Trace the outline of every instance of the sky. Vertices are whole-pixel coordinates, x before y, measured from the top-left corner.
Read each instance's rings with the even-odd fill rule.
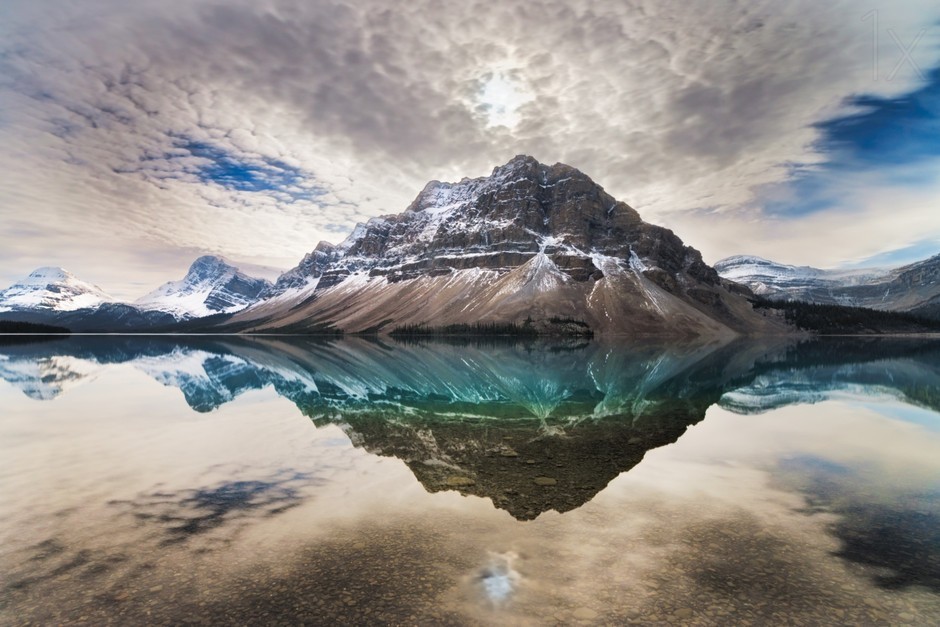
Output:
[[[519,153],[576,166],[650,222],[670,227],[711,263],[731,254],[753,254],[787,263],[832,267],[901,264],[940,253],[940,6],[934,0],[830,1],[535,0],[494,2],[278,0],[5,0],[0,6],[0,288],[43,266],[62,266],[120,298],[136,298],[183,272],[201,254],[221,254],[250,273],[270,277],[294,265],[321,240],[341,242],[357,222],[404,210],[428,181],[482,176]]]

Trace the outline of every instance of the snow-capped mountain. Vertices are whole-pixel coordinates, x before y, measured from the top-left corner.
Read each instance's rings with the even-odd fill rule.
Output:
[[[715,263],[714,268],[724,278],[747,285],[756,293],[760,295],[774,294],[782,290],[814,289],[823,286],[836,286],[859,285],[884,276],[888,271],[881,269],[833,270],[825,270],[807,266],[796,266],[778,263],[760,257],[740,255],[726,258]]]
[[[115,300],[98,287],[89,283],[82,281],[66,270],[56,267],[42,267],[32,272],[29,276],[0,292],[0,312],[21,311],[37,311],[66,312],[97,307],[105,303],[111,303]]]
[[[273,288],[270,282],[247,276],[217,257],[207,256],[196,260],[183,280],[168,283],[133,304],[117,301],[96,286],[80,280],[62,268],[41,268],[0,293],[0,320],[49,324],[66,328],[74,332],[113,332],[164,329],[181,321],[218,313],[237,311],[258,300],[260,294]]]
[[[453,183],[430,182],[403,213],[376,218],[358,226],[338,247],[323,243],[277,282],[271,299],[232,316],[228,330],[310,330],[333,328],[348,332],[387,331],[410,325],[437,327],[458,324],[491,323],[525,325],[547,333],[586,329],[602,333],[710,335],[757,331],[777,324],[754,312],[744,298],[724,288],[717,273],[671,231],[643,222],[635,210],[610,196],[587,176],[566,164],[545,165],[528,156],[517,156],[490,176]]]
[[[206,255],[195,260],[182,280],[168,282],[133,303],[141,309],[170,313],[178,319],[202,317],[219,313],[234,313],[257,301],[260,295],[273,286],[269,281],[248,276],[218,256]]]
[[[806,266],[791,266],[752,256],[733,256],[717,262],[714,267],[723,278],[748,286],[757,294],[775,300],[798,300],[823,304],[834,304],[897,311],[904,311],[940,317],[940,254],[928,259],[894,269],[824,270]]]

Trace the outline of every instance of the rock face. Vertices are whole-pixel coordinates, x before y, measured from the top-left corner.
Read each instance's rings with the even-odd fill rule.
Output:
[[[780,327],[754,312],[743,297],[725,290],[717,273],[671,231],[643,222],[635,210],[613,198],[583,173],[564,164],[545,165],[528,156],[518,156],[486,177],[452,183],[430,182],[403,213],[376,218],[357,226],[351,236],[335,248],[321,243],[298,267],[282,276],[275,287],[278,303],[264,303],[233,316],[230,328],[245,330],[309,330],[330,327],[349,332],[387,332],[410,325],[433,327],[482,323],[528,325],[541,332],[552,332],[575,320],[598,333],[706,335],[744,333]]]
[[[822,304],[833,304],[896,311],[908,311],[940,319],[940,254],[928,259],[891,270],[872,269],[848,271],[832,271],[803,266],[788,266],[756,257],[742,256],[730,257],[716,263],[715,268],[723,278],[748,286],[756,293],[774,300],[797,300]]]
[[[217,256],[202,256],[195,260],[182,280],[169,282],[136,301],[135,305],[141,309],[166,312],[178,319],[201,317],[219,313],[230,313],[240,310],[257,301],[261,295],[273,286],[266,280],[248,276]]]
[[[339,256],[336,246],[322,240],[312,252],[307,254],[296,267],[282,274],[272,286],[260,296],[265,299],[283,295],[290,292],[300,292],[315,286],[324,271]]]

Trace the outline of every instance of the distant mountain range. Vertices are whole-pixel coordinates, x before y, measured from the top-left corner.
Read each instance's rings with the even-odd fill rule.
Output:
[[[269,281],[248,276],[219,257],[205,255],[195,260],[182,280],[169,282],[132,303],[118,301],[96,286],[80,280],[66,270],[59,268],[40,268],[23,280],[0,292],[0,319],[60,325],[75,331],[129,331],[156,328],[166,328],[183,321],[219,314],[232,313],[257,302],[273,287]]]
[[[733,256],[717,262],[714,267],[722,277],[748,287],[756,294],[772,300],[790,300],[892,311],[902,311],[940,320],[940,254],[928,259],[893,269],[867,269],[846,271],[824,270],[806,266],[791,266],[752,256]]]
[[[403,213],[376,218],[359,225],[339,246],[322,241],[294,268],[282,274],[274,284],[244,274],[220,258],[208,256],[197,259],[182,280],[170,282],[131,304],[120,302],[59,268],[42,268],[0,294],[0,319],[59,325],[75,331],[172,331],[342,333],[425,333],[433,331],[495,329],[528,334],[718,336],[787,332],[792,330],[780,316],[752,308],[753,295],[940,315],[940,257],[892,271],[834,272],[780,265],[755,257],[731,257],[711,268],[670,230],[643,222],[636,210],[610,196],[586,175],[565,164],[546,165],[521,154],[485,177],[452,183],[430,182]]]

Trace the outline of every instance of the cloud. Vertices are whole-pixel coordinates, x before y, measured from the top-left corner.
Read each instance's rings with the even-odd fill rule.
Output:
[[[787,263],[831,267],[889,261],[893,265],[929,257],[940,249],[940,218],[934,208],[940,187],[940,160],[924,164],[923,177],[930,177],[927,184],[913,188],[855,173],[839,178],[828,191],[833,194],[833,204],[826,209],[798,215],[768,215],[756,209],[748,214],[710,211],[690,212],[682,216],[681,227],[676,227],[680,235],[694,234],[695,244],[707,259],[717,260],[728,250],[757,255]],[[899,255],[887,253],[879,256],[878,251],[905,251],[909,254]]]
[[[357,220],[402,210],[428,180],[479,176],[518,153],[574,164],[651,220],[672,226],[691,243],[715,252],[713,257],[737,252],[771,228],[761,224],[763,192],[827,160],[822,122],[921,88],[917,68],[936,66],[936,6],[919,0],[885,6],[877,15],[878,48],[869,11],[852,2],[713,2],[692,12],[682,2],[603,2],[445,3],[435,0],[407,3],[266,0],[118,3],[110,0],[44,3],[41,10],[24,0],[10,1],[0,34],[0,167],[7,173],[0,185],[4,240],[13,238],[11,221],[59,233],[0,251],[0,278],[9,282],[32,269],[28,264],[51,249],[81,276],[106,264],[91,262],[104,249],[124,261],[91,280],[117,292],[130,292],[129,277],[154,274],[141,250],[162,251],[175,272],[186,269],[192,250],[223,253],[238,262],[290,267],[320,239],[339,241]],[[846,259],[883,252],[887,243],[872,230],[832,258]],[[888,27],[907,45],[926,32],[889,82],[888,75],[901,52],[886,34]],[[796,230],[779,232],[785,257],[804,249]],[[733,242],[707,225],[726,225],[741,239]],[[718,221],[698,219],[704,208],[718,213]],[[873,59],[884,69],[875,81]],[[867,93],[870,101],[845,99]]]
[[[932,208],[940,191],[940,68],[924,73],[926,82],[915,90],[888,98],[862,94],[849,99],[850,111],[814,125],[821,133],[816,145],[826,160],[812,166],[793,167],[791,179],[758,189],[759,208],[749,222],[736,219],[740,215],[716,216],[723,226],[705,246],[718,250],[727,248],[734,237],[741,240],[740,249],[794,263],[811,263],[828,267],[879,263],[893,265],[918,260],[936,254],[940,248],[940,215]],[[692,221],[717,219],[706,212],[693,212]]]

